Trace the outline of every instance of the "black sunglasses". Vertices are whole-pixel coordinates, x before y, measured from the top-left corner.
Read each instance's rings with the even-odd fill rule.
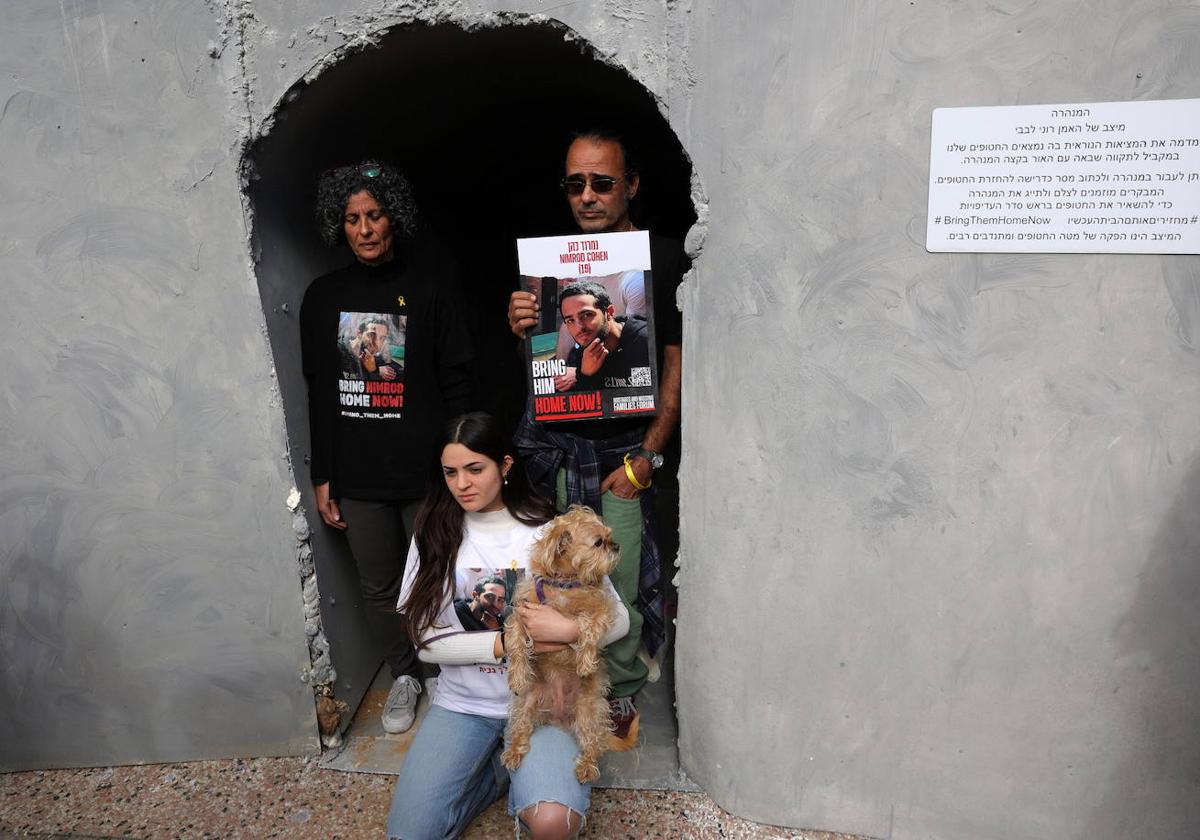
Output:
[[[580,196],[589,185],[596,194],[609,194],[623,177],[595,176],[589,180],[583,177],[576,176],[564,178],[559,184],[568,196]]]

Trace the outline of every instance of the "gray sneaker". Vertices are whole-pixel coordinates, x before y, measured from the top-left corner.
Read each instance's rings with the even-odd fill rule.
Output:
[[[395,680],[387,698],[381,720],[384,730],[391,735],[406,732],[414,723],[417,698],[422,689],[420,683],[413,676],[403,675]]]

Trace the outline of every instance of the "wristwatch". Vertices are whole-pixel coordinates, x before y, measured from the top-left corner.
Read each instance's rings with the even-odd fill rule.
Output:
[[[635,457],[642,457],[650,463],[653,470],[658,470],[664,465],[664,456],[660,453],[645,448],[641,448],[635,453]]]

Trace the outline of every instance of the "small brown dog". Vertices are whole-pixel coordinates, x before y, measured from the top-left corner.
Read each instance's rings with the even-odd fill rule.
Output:
[[[576,506],[554,520],[534,547],[530,562],[531,580],[524,581],[512,603],[538,601],[579,622],[579,639],[563,650],[534,654],[532,638],[515,610],[506,621],[505,646],[509,661],[508,680],[513,693],[502,761],[510,771],[518,767],[529,750],[531,734],[539,724],[554,724],[573,733],[581,750],[575,766],[575,776],[582,784],[599,778],[598,760],[607,747],[610,731],[607,674],[599,643],[614,623],[613,604],[602,580],[616,567],[619,551],[609,529],[589,507]]]

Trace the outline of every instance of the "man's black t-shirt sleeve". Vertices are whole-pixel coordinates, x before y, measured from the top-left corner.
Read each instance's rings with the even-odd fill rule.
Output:
[[[689,265],[689,262],[679,242],[651,234],[650,240],[652,264],[651,280],[654,303],[654,326],[656,343],[660,349],[666,345],[682,345],[682,315],[676,303],[676,292]]]

